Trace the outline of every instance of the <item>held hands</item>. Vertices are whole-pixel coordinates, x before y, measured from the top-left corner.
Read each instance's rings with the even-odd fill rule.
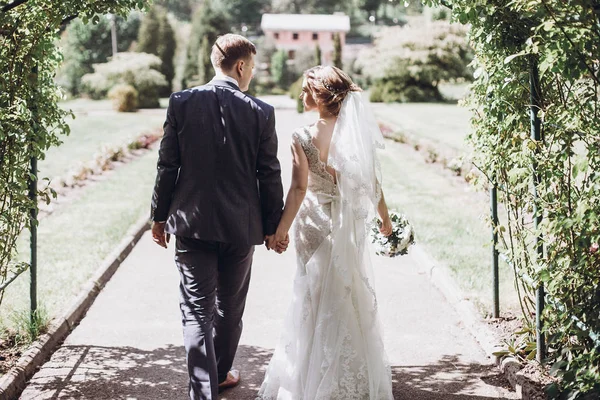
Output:
[[[289,244],[289,234],[287,233],[284,234],[280,232],[276,232],[275,234],[265,236],[265,245],[268,250],[275,250],[279,255],[286,251]]]
[[[153,241],[162,247],[167,248],[167,243],[169,243],[170,238],[170,234],[165,233],[165,222],[158,222],[154,221],[151,228],[152,232]]]

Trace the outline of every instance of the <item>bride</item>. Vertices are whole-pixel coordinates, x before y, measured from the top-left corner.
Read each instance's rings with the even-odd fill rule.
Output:
[[[297,273],[295,278],[293,298],[282,336],[267,370],[258,398],[265,400],[393,400],[390,368],[387,362],[378,319],[377,301],[373,285],[372,270],[367,244],[367,223],[373,219],[377,210],[382,222],[380,229],[385,236],[391,234],[392,226],[381,188],[381,176],[375,150],[383,147],[383,138],[374,118],[362,98],[361,91],[344,72],[337,68],[316,66],[305,72],[301,97],[306,110],[318,110],[319,118],[315,124],[298,129],[292,135],[293,176],[284,211],[274,239],[266,243],[269,248],[276,249],[278,241],[284,241],[294,221],[295,245],[297,252]]]

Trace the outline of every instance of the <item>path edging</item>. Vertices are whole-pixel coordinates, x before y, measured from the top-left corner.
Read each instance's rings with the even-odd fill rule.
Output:
[[[0,400],[7,400],[16,399],[25,388],[29,380],[59,345],[82,319],[102,289],[150,226],[148,216],[143,216],[132,226],[116,248],[104,259],[95,273],[82,288],[79,294],[64,313],[52,321],[47,333],[38,338],[20,357],[16,365],[0,378]]]
[[[493,340],[496,336],[490,328],[483,322],[477,309],[470,301],[466,299],[446,266],[436,260],[424,251],[422,247],[414,244],[409,253],[415,260],[421,272],[426,273],[432,283],[442,294],[459,315],[464,323],[465,327],[476,340],[485,352],[487,356],[494,360],[496,365],[522,400],[532,400],[539,399],[540,389],[538,385],[521,373],[523,366],[514,359],[496,357],[493,353],[502,349],[501,345]]]

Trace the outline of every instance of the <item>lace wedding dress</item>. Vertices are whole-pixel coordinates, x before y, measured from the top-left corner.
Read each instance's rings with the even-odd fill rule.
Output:
[[[343,106],[334,131],[328,163],[335,168],[337,180],[329,173],[306,127],[294,132],[293,139],[302,146],[309,163],[308,192],[295,220],[294,237],[297,254],[297,271],[294,283],[293,301],[287,316],[281,340],[268,367],[258,399],[266,400],[393,400],[390,369],[385,354],[378,317],[377,302],[372,281],[372,269],[365,241],[366,237],[365,218],[372,215],[373,203],[377,201],[381,193],[377,172],[379,168],[373,155],[366,154],[383,142],[376,134],[373,142],[367,144],[366,153],[356,155],[359,148],[372,139],[367,132],[358,132],[364,122],[350,121],[348,113],[357,112],[364,106],[360,97],[355,97]],[[352,143],[352,134],[358,135],[359,141]]]

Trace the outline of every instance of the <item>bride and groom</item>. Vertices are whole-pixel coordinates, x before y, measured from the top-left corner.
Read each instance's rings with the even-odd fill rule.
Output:
[[[306,110],[316,110],[319,117],[314,124],[297,129],[292,135],[293,175],[284,207],[274,110],[271,106],[245,93],[253,76],[255,46],[243,36],[228,34],[218,38],[213,46],[211,60],[217,74],[208,84],[173,94],[170,99],[159,155],[157,176],[152,199],[152,236],[157,244],[166,248],[170,233],[176,236],[175,259],[180,275],[180,305],[188,367],[190,399],[218,399],[218,392],[239,384],[241,375],[232,366],[242,330],[242,321],[255,245],[262,244],[279,253],[286,251],[292,224],[297,255],[297,270],[293,285],[293,299],[280,340],[256,398],[302,400],[328,399],[393,400],[391,376],[382,341],[367,242],[367,223],[378,213],[382,221],[380,229],[385,236],[393,231],[381,187],[381,174],[375,151],[384,144],[375,120],[363,101],[360,90],[344,72],[334,67],[314,67],[305,72],[301,96]]]

